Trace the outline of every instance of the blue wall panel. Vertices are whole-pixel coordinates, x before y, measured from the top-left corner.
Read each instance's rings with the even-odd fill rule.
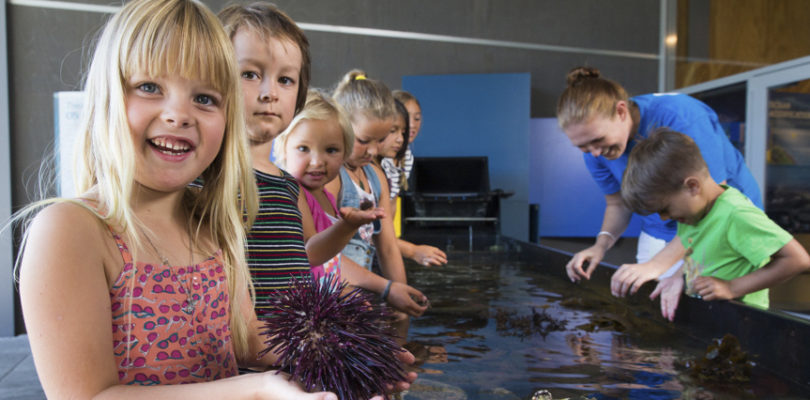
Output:
[[[584,163],[582,152],[571,144],[559,127],[555,118],[531,119],[530,126],[530,169],[529,202],[540,205],[539,222],[539,236],[544,237],[594,237],[600,230],[605,207],[604,195],[593,180]],[[635,215],[623,236],[637,237],[640,230],[640,221]]]
[[[513,196],[501,202],[501,230],[504,235],[523,240],[528,239],[529,145],[530,96],[530,74],[484,74],[407,76],[403,77],[402,87],[416,96],[422,105],[423,121],[421,132],[413,144],[413,151],[416,156],[489,156],[490,188],[513,192]]]

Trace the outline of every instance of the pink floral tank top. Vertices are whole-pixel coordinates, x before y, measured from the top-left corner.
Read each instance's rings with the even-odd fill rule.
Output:
[[[177,384],[209,381],[237,375],[238,370],[229,330],[229,292],[220,249],[212,257],[196,265],[171,267],[138,262],[134,267],[131,253],[118,235],[113,235],[126,265],[116,279],[110,292],[112,315],[113,347],[121,383],[139,385]],[[192,291],[191,304],[189,304],[186,287]]]

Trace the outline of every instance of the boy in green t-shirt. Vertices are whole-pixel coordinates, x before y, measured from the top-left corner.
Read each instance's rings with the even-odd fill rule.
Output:
[[[810,257],[803,247],[788,233],[771,220],[746,197],[734,188],[716,183],[711,177],[699,149],[691,138],[678,132],[662,129],[652,134],[633,148],[623,178],[621,194],[628,207],[640,214],[659,213],[662,219],[675,219],[678,223],[678,232],[672,243],[674,250],[684,255],[683,272],[661,280],[651,295],[652,300],[660,294],[662,315],[672,321],[685,280],[687,293],[707,300],[725,300],[739,298],[747,304],[768,308],[768,287],[788,280],[799,273],[810,268]]]

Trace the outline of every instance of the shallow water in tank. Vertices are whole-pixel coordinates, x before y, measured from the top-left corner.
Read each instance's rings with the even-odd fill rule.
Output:
[[[410,400],[427,399],[529,399],[540,390],[546,390],[556,399],[677,399],[682,398],[715,399],[766,398],[784,399],[807,398],[810,393],[755,366],[750,383],[732,384],[701,383],[690,377],[683,365],[686,360],[704,356],[709,338],[695,339],[667,322],[650,307],[631,307],[621,300],[590,292],[566,279],[563,267],[516,261],[507,255],[477,252],[451,254],[450,264],[440,267],[424,267],[407,262],[409,283],[423,291],[429,297],[431,306],[422,317],[411,319],[405,346],[416,355],[419,378],[402,398]],[[543,322],[534,326],[538,314]]]

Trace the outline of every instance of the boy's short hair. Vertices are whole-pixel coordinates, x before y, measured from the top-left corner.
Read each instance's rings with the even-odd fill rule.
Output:
[[[264,39],[273,38],[287,39],[297,45],[302,55],[302,62],[299,79],[299,86],[295,110],[296,114],[303,109],[305,103],[311,74],[311,60],[308,40],[304,33],[290,17],[271,3],[265,2],[255,2],[247,5],[233,4],[223,9],[218,15],[228,35],[232,40],[240,28],[250,29]]]
[[[650,134],[648,138],[638,141],[630,153],[628,163],[624,173],[621,188],[621,196],[626,204],[632,211],[644,215],[655,213],[662,209],[667,198],[683,188],[685,180],[690,176],[708,176],[708,168],[695,142],[687,135],[665,128],[661,128]]]

